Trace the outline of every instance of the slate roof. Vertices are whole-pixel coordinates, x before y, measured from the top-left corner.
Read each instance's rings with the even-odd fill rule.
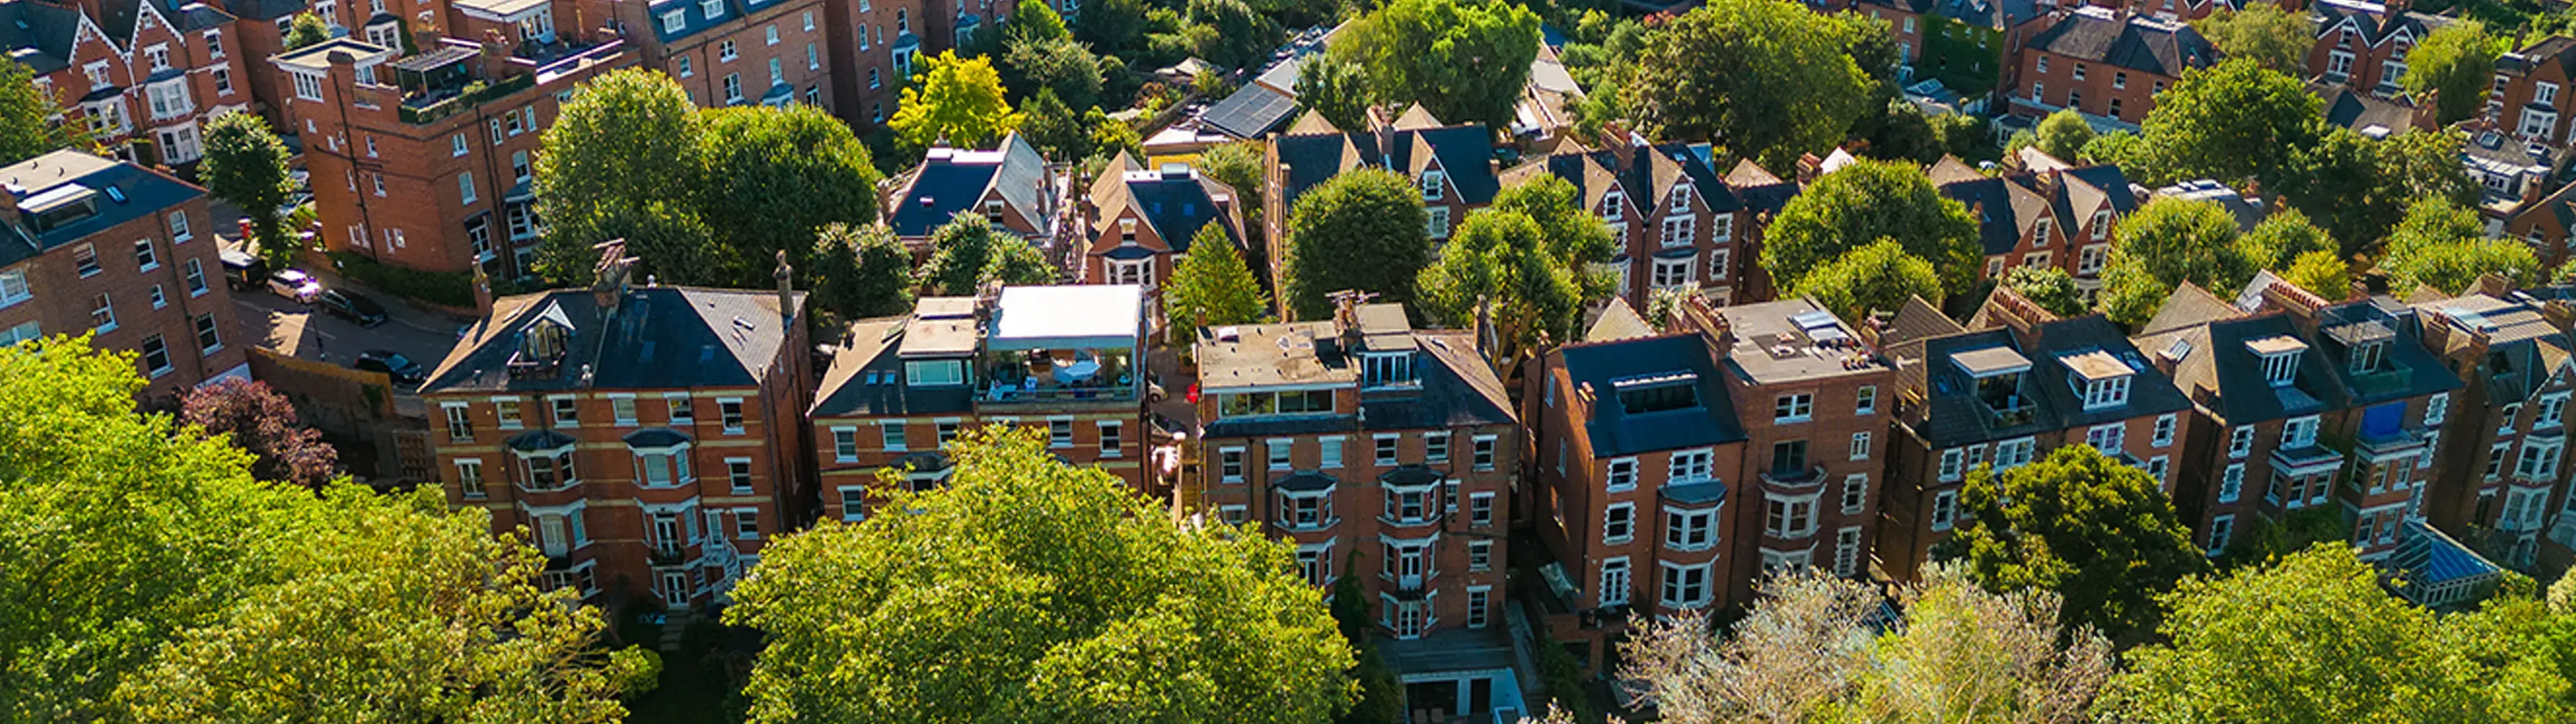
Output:
[[[2332,305],[2318,311],[2320,334],[2305,334],[2286,313],[2230,317],[2208,306],[2207,293],[2190,286],[2176,292],[2136,342],[2139,348],[2174,360],[2174,383],[2199,403],[2213,409],[2229,425],[2241,425],[2409,398],[2462,388],[2462,383],[2420,342],[2420,328],[2413,310],[2394,304],[2368,300]],[[2377,323],[2395,334],[2386,352],[2391,371],[2357,377],[2349,367],[2346,347],[2330,332],[2355,323]],[[2265,378],[2262,357],[2247,346],[2251,341],[2288,336],[2307,345],[2290,385],[2276,388]],[[2186,315],[2212,315],[2216,319],[2197,325],[2187,324]]]
[[[2324,101],[2323,114],[2326,121],[2333,125],[2357,131],[2377,127],[2387,136],[2414,129],[2416,105],[2406,97],[2384,98],[2357,91],[2348,85],[2316,81],[2309,84],[2309,91]]]
[[[2485,355],[2474,360],[2474,375],[2467,381],[2485,387],[2488,399],[2500,401],[2528,399],[2545,387],[2548,377],[2556,373],[2569,357],[2570,339],[2547,321],[2535,303],[2471,293],[2455,298],[2415,304],[2427,325],[2449,325],[2459,332],[2448,336],[2449,343],[2439,354],[2466,357],[2476,351],[2470,346],[2479,335],[2487,340]]]
[[[647,11],[650,18],[651,32],[664,43],[678,41],[760,12],[778,4],[781,0],[722,0],[725,10],[716,18],[706,18],[699,0],[665,0],[650,3]],[[684,22],[678,30],[671,30],[661,21],[664,13],[673,10],[684,10]]]
[[[1414,331],[1418,349],[1414,371],[1421,382],[1419,393],[1396,396],[1368,395],[1363,400],[1362,428],[1370,430],[1392,430],[1504,424],[1518,421],[1502,383],[1475,349],[1471,331]]]
[[[278,19],[288,17],[305,10],[309,6],[302,0],[225,0],[225,6],[234,15],[240,18],[273,22]]]
[[[5,44],[13,58],[26,65],[38,76],[68,67],[80,18],[80,11],[67,7],[35,2],[22,1],[0,3],[0,44]]]
[[[560,290],[496,299],[493,313],[469,328],[465,337],[428,378],[422,393],[624,389],[628,390],[758,386],[783,350],[787,334],[783,317],[777,292],[664,286],[627,289],[614,314],[604,314],[591,290]],[[571,328],[555,375],[513,378],[507,367],[528,330],[543,318]],[[799,291],[789,303],[801,308],[805,296]]]
[[[2157,189],[2152,193],[2159,197],[2171,197],[2215,203],[2227,209],[2236,220],[2241,232],[2249,232],[2267,216],[2264,206],[2246,198],[2240,193],[2215,180],[2202,179],[2189,181]]]
[[[958,213],[970,211],[988,190],[997,191],[1006,203],[1007,213],[1043,214],[1048,181],[1044,158],[1017,133],[1011,133],[991,151],[950,151],[951,156],[927,158],[888,212],[888,225],[901,237],[924,237]],[[1034,227],[1044,228],[1044,218],[1028,218]]]
[[[1163,170],[1128,170],[1121,173],[1114,165],[1092,189],[1097,218],[1113,218],[1126,208],[1138,208],[1139,215],[1176,254],[1186,254],[1199,230],[1215,221],[1239,249],[1246,245],[1237,222],[1228,222],[1215,198],[1230,197],[1240,204],[1240,194],[1223,183],[1185,167],[1174,174]]]
[[[1591,419],[1584,422],[1584,432],[1597,457],[1622,456],[1652,451],[1684,449],[1746,440],[1746,435],[1738,421],[1717,360],[1713,359],[1706,343],[1695,335],[1670,335],[1609,342],[1569,345],[1561,349],[1564,368],[1577,389],[1589,385],[1596,398]],[[1621,404],[1612,384],[1616,380],[1687,372],[1692,375],[1697,404],[1690,407],[1629,415]]]
[[[1582,342],[1604,342],[1653,336],[1657,333],[1622,297],[1613,296],[1586,332]]]
[[[1283,135],[1272,139],[1280,164],[1284,166],[1280,188],[1282,210],[1293,209],[1296,201],[1304,191],[1354,167],[1380,165],[1383,155],[1378,149],[1373,134],[1333,132],[1313,135]]]
[[[1545,171],[1574,185],[1585,208],[1599,209],[1607,192],[1617,188],[1631,206],[1648,209],[1664,200],[1675,185],[1687,181],[1712,212],[1725,213],[1742,210],[1746,207],[1735,191],[1691,146],[1680,143],[1654,146],[1618,146],[1610,149],[1551,155],[1542,160]],[[1524,171],[1534,167],[1526,164],[1514,171]]]
[[[826,373],[809,418],[891,416],[969,412],[974,405],[971,387],[937,388],[916,388],[903,383],[904,364],[898,357],[911,315],[859,320],[850,325],[851,344],[836,355]]]
[[[2018,335],[2009,327],[1959,332],[1922,340],[1920,356],[1906,361],[1901,379],[1908,389],[1921,391],[1925,404],[1913,408],[1908,424],[1935,449],[2015,438],[2043,431],[2063,430],[2188,410],[2192,402],[2131,343],[2117,326],[2097,314],[2036,324],[2036,334]],[[1957,361],[1964,356],[1998,349],[2009,350],[2030,361],[2018,382],[2019,394],[2030,413],[2024,420],[2006,420],[1992,413],[1976,394],[1977,382]],[[2105,359],[2127,368],[2131,377],[2128,403],[2099,410],[2085,410],[2079,380],[2071,380],[2073,365],[2101,363]]]
[[[1438,160],[1450,184],[1455,187],[1464,203],[1471,206],[1482,206],[1490,203],[1501,187],[1491,161],[1493,150],[1490,133],[1481,125],[1465,125],[1394,131],[1384,152],[1390,168],[1404,170],[1411,174],[1425,166],[1418,154],[1426,149]]]
[[[2553,35],[2542,39],[2523,49],[2500,56],[2497,65],[2497,72],[2527,73],[2545,63],[2554,63],[2560,66],[2564,74],[2570,77],[2576,77],[2576,51],[2576,38],[2563,35]]]
[[[1500,177],[1491,163],[1493,150],[1490,133],[1481,126],[1431,126],[1408,128],[1382,128],[1369,132],[1346,133],[1284,134],[1273,139],[1280,163],[1288,167],[1281,188],[1283,209],[1291,207],[1302,192],[1349,169],[1362,165],[1382,167],[1417,179],[1430,160],[1436,159],[1461,201],[1471,206],[1488,205],[1501,186]],[[1426,114],[1406,119],[1438,124]]]
[[[141,16],[142,2],[151,2],[158,13],[180,31],[196,31],[214,27],[232,18],[231,14],[201,3],[191,2],[184,6],[172,0],[103,0],[99,27],[112,38],[130,39]]]
[[[2185,69],[2214,65],[2219,55],[2214,45],[2188,26],[2135,15],[2123,22],[2108,9],[2087,5],[2030,38],[2025,47],[2167,77],[2179,77]]]
[[[2422,42],[2432,30],[2451,24],[2452,18],[2409,10],[2391,13],[2387,4],[2344,0],[2318,0],[2309,5],[2308,10],[2316,35],[2321,38],[2327,37],[2349,20],[2360,31],[2361,39],[2371,45],[2380,45],[2403,31],[2412,42]]]
[[[1935,12],[1940,15],[1972,26],[1997,29],[2014,27],[2039,15],[2038,9],[2032,0],[1939,0],[1931,4]]]
[[[64,149],[0,169],[0,183],[6,183],[13,205],[41,195],[65,195],[79,192],[74,186],[87,189],[97,212],[90,218],[38,232],[24,214],[10,214],[6,219],[7,232],[0,232],[0,268],[8,267],[138,218],[155,217],[167,209],[203,196],[204,190],[144,167]]]

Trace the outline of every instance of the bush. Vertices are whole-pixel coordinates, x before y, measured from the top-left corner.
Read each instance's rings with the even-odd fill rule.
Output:
[[[385,265],[352,252],[340,251],[330,253],[331,260],[341,274],[352,280],[385,293],[434,305],[455,308],[470,308],[477,305],[470,273],[430,272]]]

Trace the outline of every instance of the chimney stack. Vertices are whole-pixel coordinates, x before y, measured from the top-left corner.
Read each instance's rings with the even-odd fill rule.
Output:
[[[494,307],[494,294],[488,273],[481,262],[473,263],[472,280],[476,301],[477,314],[489,318]]]
[[[623,248],[626,240],[620,238],[594,244],[594,249],[600,252],[600,260],[595,269],[595,278],[592,287],[595,302],[604,315],[614,314],[628,287],[628,277],[636,258],[625,256]]]
[[[792,266],[788,263],[786,251],[782,249],[775,253],[776,266],[773,274],[777,287],[779,310],[783,321],[793,322],[797,316],[793,301]]]

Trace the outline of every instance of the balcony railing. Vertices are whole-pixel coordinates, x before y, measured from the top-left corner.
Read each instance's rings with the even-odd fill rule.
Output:
[[[1762,472],[1761,477],[1766,483],[1777,486],[1796,487],[1818,484],[1825,476],[1825,470],[1820,466],[1808,466],[1792,470],[1768,469]]]
[[[675,541],[663,540],[649,542],[649,556],[653,565],[674,565],[684,562],[686,554],[686,549],[684,544]]]
[[[484,102],[501,98],[533,86],[536,80],[533,75],[518,75],[493,83],[473,83],[454,91],[433,91],[406,97],[398,110],[398,118],[405,123],[415,125],[427,125],[471,109]]]

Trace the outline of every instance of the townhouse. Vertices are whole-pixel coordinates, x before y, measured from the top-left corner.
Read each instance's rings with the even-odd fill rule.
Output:
[[[1051,238],[1058,227],[1051,174],[1043,157],[1014,131],[989,150],[956,149],[939,144],[928,150],[922,163],[890,187],[895,189],[882,204],[885,221],[897,238],[917,255],[927,255],[932,233],[961,213],[982,214],[996,230],[1004,230],[1040,244]]]
[[[2503,54],[2497,61],[2483,116],[2494,129],[2518,141],[2560,148],[2567,143],[2570,117],[2558,109],[2558,102],[2576,75],[2576,38],[2554,34],[2529,46]]]
[[[2435,455],[2435,470],[2423,506],[2423,517],[2496,561],[2521,570],[2533,570],[2546,556],[2553,570],[2570,562],[2568,538],[2551,527],[2553,522],[2576,533],[2576,521],[2560,514],[2566,479],[2566,411],[2576,380],[2571,380],[2567,307],[2507,293],[2498,285],[2445,299],[2419,300],[2413,306],[2423,317],[2423,343],[2463,380],[2464,387],[2453,395],[2448,430]]]
[[[1945,156],[1926,171],[1944,195],[1963,204],[1977,222],[1985,260],[1982,273],[1986,279],[1998,279],[2009,269],[2022,266],[2062,269],[2075,278],[2078,288],[2089,296],[2098,290],[2119,221],[2135,210],[2140,201],[2120,168],[2108,165],[2073,167],[2030,148],[2020,155],[2020,171],[1989,177],[1954,157]]]
[[[1897,45],[1899,65],[1912,66],[1923,57],[1925,21],[1933,12],[1939,0],[1852,0],[1848,12],[1865,13],[1873,20],[1886,23]]]
[[[1597,150],[1561,151],[1503,172],[1501,184],[1516,185],[1543,174],[1563,179],[1574,185],[1580,202],[1610,226],[1620,250],[1606,265],[1616,280],[1617,295],[1641,309],[1657,289],[1677,288],[1707,295],[1722,306],[1737,298],[1738,263],[1752,264],[1752,257],[1740,252],[1740,230],[1751,221],[1733,190],[1710,166],[1707,144],[1633,145]]]
[[[2400,82],[2405,73],[2407,53],[2433,31],[2452,22],[2452,18],[2413,11],[2408,0],[2377,3],[2354,0],[2314,0],[2305,8],[2317,39],[2307,56],[2308,75],[2330,85],[2345,85],[2385,97],[2402,93]]]
[[[2062,319],[2006,288],[1997,288],[1968,326],[1957,324],[1920,299],[1910,300],[1879,338],[1899,369],[1894,397],[1895,428],[1889,450],[1879,551],[1881,563],[1892,578],[1911,581],[1921,574],[1934,549],[1961,521],[1960,497],[1966,481],[1983,465],[1996,474],[2046,457],[2051,450],[2068,445],[2088,445],[2151,476],[2168,492],[2182,444],[2189,434],[2191,402],[2126,339],[2121,329],[2097,313]]]
[[[1502,383],[1483,361],[1470,334],[1414,330],[1399,304],[1366,304],[1345,293],[1330,319],[1205,329],[1196,346],[1198,396],[1195,403],[1203,460],[1176,495],[1182,514],[1256,526],[1262,533],[1291,542],[1308,581],[1323,589],[1348,576],[1370,605],[1380,650],[1417,702],[1447,690],[1459,699],[1449,709],[1469,714],[1502,707],[1512,683],[1513,656],[1504,625],[1511,494],[1520,467],[1520,427]],[[1490,692],[1479,707],[1476,691]]]
[[[65,149],[0,169],[0,190],[5,190],[11,213],[0,215],[7,239],[0,241],[0,347],[49,335],[93,334],[94,347],[134,352],[145,386],[140,395],[148,408],[176,409],[181,394],[206,382],[226,378],[248,379],[247,340],[233,338],[239,333],[204,190],[138,164]]]
[[[1084,244],[1078,277],[1083,283],[1139,285],[1159,298],[1161,281],[1169,278],[1191,251],[1199,233],[1212,224],[1222,231],[1224,242],[1235,246],[1244,258],[1251,258],[1236,190],[1184,163],[1165,163],[1154,169],[1142,168],[1122,150],[1095,179],[1084,201],[1079,243]]]
[[[1993,91],[2013,52],[2036,27],[2023,27],[2043,13],[2041,5],[2030,0],[1939,0],[1932,3],[1921,40],[1922,52],[1914,65],[1919,75],[1933,77],[1965,96],[1982,98]]]
[[[897,89],[908,75],[913,57],[922,51],[921,37],[912,32],[913,17],[923,15],[926,4],[918,0],[856,0],[855,2],[823,2],[827,58],[836,114],[857,128],[865,129],[884,124],[899,101]]]
[[[2028,37],[2003,80],[2011,99],[2009,113],[2040,117],[2068,107],[2081,112],[2098,129],[2135,129],[2153,107],[2153,95],[2178,80],[2186,70],[2214,65],[2218,59],[2217,48],[2189,26],[2127,11],[2090,6],[2053,12],[2034,22],[2043,24]]]
[[[2381,139],[2411,131],[2439,131],[2434,106],[2420,103],[2407,95],[2386,95],[2358,90],[2352,85],[2311,80],[2308,85],[2309,92],[2322,100],[2321,111],[2327,123],[2354,131],[2368,138]]]
[[[1479,124],[1445,125],[1417,105],[1390,120],[1371,110],[1368,131],[1341,132],[1319,118],[1301,119],[1287,131],[1271,138],[1265,151],[1266,170],[1262,205],[1265,248],[1260,256],[1274,289],[1284,283],[1284,258],[1281,253],[1288,241],[1287,222],[1301,193],[1346,171],[1362,167],[1382,168],[1410,178],[1420,187],[1426,215],[1426,233],[1436,242],[1445,240],[1467,213],[1490,203],[1501,185],[1490,132]]]
[[[233,15],[214,6],[165,0],[83,0],[63,5],[21,0],[0,4],[0,38],[15,59],[33,71],[37,89],[63,106],[68,122],[84,123],[92,138],[118,158],[150,164],[187,165],[203,157],[202,123],[214,117],[251,108],[252,96]]]
[[[829,46],[824,0],[672,0],[604,3],[597,0],[575,0],[582,11],[560,23],[568,28],[590,18],[603,18],[627,30],[625,40],[638,52],[645,66],[660,69],[681,85],[693,103],[709,108],[758,103],[777,107],[793,102],[832,108],[833,72],[826,59],[839,59]],[[506,2],[499,0],[444,0],[452,5],[451,22],[486,21],[520,25],[526,40],[542,44],[554,43],[558,17],[542,3]]]
[[[609,243],[594,286],[499,298],[424,383],[419,393],[436,411],[432,424],[439,479],[451,506],[484,508],[497,535],[523,530],[546,558],[544,585],[577,590],[585,601],[622,601],[649,595],[678,610],[725,600],[726,591],[756,562],[766,541],[807,521],[814,490],[804,422],[812,381],[802,294],[790,290],[783,264],[778,292],[630,285],[622,244]]]
[[[2189,284],[2178,290],[2132,341],[2193,400],[2195,416],[2173,488],[2178,513],[2214,557],[2262,520],[2280,524],[2295,515],[2326,516],[2345,525],[2357,550],[2368,560],[2385,560],[2396,548],[2404,520],[2421,514],[2421,497],[2454,393],[2463,383],[2421,343],[2421,317],[2414,309],[2384,297],[2331,303],[2276,279],[2266,272],[2233,304]]]
[[[854,321],[833,357],[806,417],[811,419],[822,497],[819,513],[825,519],[861,521],[884,500],[874,486],[881,470],[898,469],[916,491],[945,480],[953,462],[944,449],[961,431],[990,423],[1045,428],[1052,450],[1067,462],[1103,469],[1149,492],[1143,453],[1150,441],[1144,419],[1146,376],[1141,373],[1146,320],[1142,289],[1132,285],[1006,286],[988,297],[923,297],[909,316]]]

